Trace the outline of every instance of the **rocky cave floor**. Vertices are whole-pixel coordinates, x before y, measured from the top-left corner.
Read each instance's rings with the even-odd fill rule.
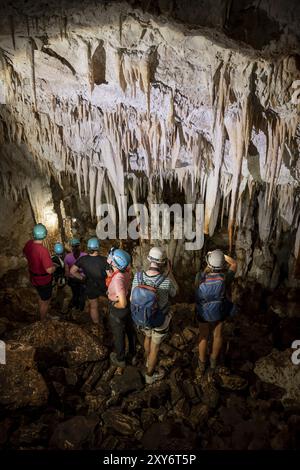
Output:
[[[103,324],[100,328],[92,326],[87,313],[70,310],[63,314],[52,304],[50,319],[46,323],[37,322],[34,313],[36,309],[36,298],[31,289],[3,289],[1,295],[0,335],[7,343],[7,366],[0,366],[0,445],[2,449],[151,449],[172,451],[202,449],[295,449],[300,447],[300,403],[288,390],[293,386],[287,382],[296,378],[287,354],[293,340],[300,337],[299,319],[287,317],[286,312],[295,309],[295,292],[279,291],[269,298],[259,286],[254,286],[243,294],[244,299],[238,317],[225,323],[225,338],[222,364],[212,380],[207,375],[199,385],[194,381],[197,358],[198,328],[194,318],[192,304],[178,302],[172,306],[173,318],[169,338],[161,347],[159,365],[166,370],[166,378],[156,384],[145,387],[143,377],[143,351],[139,345],[137,367],[127,366],[123,376],[115,376],[115,367],[110,366],[108,357],[113,345],[107,322],[105,302],[101,307]],[[259,361],[263,361],[257,370],[264,370],[271,380],[262,381],[254,371]],[[280,357],[279,363],[274,365],[273,348]]]

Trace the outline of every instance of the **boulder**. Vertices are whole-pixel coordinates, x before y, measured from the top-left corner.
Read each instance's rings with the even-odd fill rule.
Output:
[[[217,380],[218,382],[221,387],[227,390],[238,391],[244,390],[248,385],[248,381],[244,378],[241,377],[237,375],[219,372],[218,372],[217,376]]]
[[[139,420],[131,416],[122,413],[122,410],[119,408],[111,408],[103,413],[102,418],[105,424],[109,427],[113,429],[118,433],[127,436],[134,436],[140,429],[140,424]]]
[[[59,424],[55,429],[49,443],[49,447],[62,450],[69,450],[82,449],[84,445],[93,442],[93,432],[97,424],[97,420],[94,418],[87,418],[83,416],[76,416],[68,420]]]
[[[6,343],[6,365],[0,365],[0,404],[10,409],[16,409],[28,406],[38,407],[47,403],[48,397],[48,388],[43,378],[37,369],[34,359],[35,353],[35,349],[30,345],[15,341],[10,341]]]
[[[147,409],[143,409],[141,413],[141,422],[143,430],[147,430],[151,425],[157,421],[157,417],[156,412],[157,410],[149,408],[145,408]]]
[[[205,404],[201,403],[196,405],[191,408],[190,417],[190,421],[192,425],[195,429],[201,428],[206,425],[209,415],[209,407]]]
[[[18,428],[12,435],[10,439],[10,444],[17,448],[17,447],[22,446],[30,445],[39,444],[44,441],[46,444],[48,437],[48,426],[41,422],[33,423],[27,425],[23,425]]]
[[[283,351],[274,350],[269,355],[258,360],[255,365],[254,372],[262,381],[281,387],[285,392],[281,399],[283,406],[294,406],[292,405],[300,406],[300,366],[292,363],[292,355],[294,351],[290,349]]]
[[[192,451],[196,445],[196,434],[186,426],[175,422],[171,419],[166,421],[152,424],[145,433],[142,439],[142,444],[144,449],[149,450],[155,449],[157,451],[177,452],[180,448],[180,452],[187,451]]]
[[[210,408],[215,408],[218,406],[220,399],[220,393],[212,382],[205,381],[201,384],[202,394],[203,392],[202,398],[202,402],[208,406]]]
[[[134,367],[130,366],[125,369],[123,374],[114,376],[110,383],[111,389],[113,394],[125,395],[130,392],[143,389],[144,386],[139,371]]]
[[[100,413],[101,412],[106,408],[106,405],[107,397],[104,396],[97,393],[92,393],[94,394],[86,394],[84,400],[88,407],[88,414],[90,414],[96,412]]]
[[[18,340],[31,345],[40,351],[49,350],[54,353],[61,355],[70,367],[78,365],[82,363],[103,360],[107,354],[107,350],[96,336],[88,333],[78,325],[66,322],[62,322],[57,320],[48,320],[45,322],[37,322],[22,329],[18,336]]]

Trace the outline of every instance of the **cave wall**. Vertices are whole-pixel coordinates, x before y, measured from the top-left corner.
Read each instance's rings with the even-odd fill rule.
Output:
[[[86,238],[94,233],[97,222],[96,209],[101,202],[110,202],[118,208],[120,219],[125,210],[124,195],[135,201],[160,202],[168,200],[170,185],[175,185],[180,202],[202,203],[204,208],[202,249],[217,246],[230,250],[239,258],[239,276],[249,276],[265,286],[274,288],[281,281],[294,285],[299,257],[299,151],[300,147],[299,100],[299,5],[291,0],[286,6],[278,0],[271,9],[271,2],[205,2],[205,8],[199,8],[198,2],[80,2],[32,2],[18,2],[3,8],[0,23],[0,98],[1,188],[6,199],[23,200],[28,193],[34,218],[51,226],[51,240],[60,238],[65,241],[70,233],[64,226],[64,220],[76,218],[80,227],[78,233]],[[197,270],[201,254],[184,251],[183,244],[172,241],[168,246],[169,255],[180,271],[191,265]]]

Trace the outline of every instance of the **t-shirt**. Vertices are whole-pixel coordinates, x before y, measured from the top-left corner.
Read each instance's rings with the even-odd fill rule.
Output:
[[[107,291],[109,300],[113,301],[114,303],[117,299],[118,295],[122,294],[126,296],[126,298],[130,289],[131,281],[131,274],[130,270],[126,270],[125,272],[121,272],[119,271],[114,273],[110,283]]]
[[[74,264],[75,264],[76,260],[77,260],[83,256],[85,256],[88,254],[84,252],[80,252],[80,254],[78,258],[75,258],[75,257],[72,251],[71,253],[69,253],[65,256],[64,261],[65,265],[68,265],[69,269],[69,271]],[[69,277],[72,278],[74,278],[74,276],[70,273],[69,272]]]
[[[170,278],[166,277],[160,285],[157,290],[157,297],[159,309],[163,311],[168,307],[169,301],[169,296],[173,298],[176,294],[176,288]],[[153,276],[150,276],[143,272],[143,282],[147,285],[154,286],[160,274],[157,274]],[[132,286],[132,290],[138,285],[137,274],[136,273],[133,280]]]
[[[105,282],[107,265],[107,261],[106,257],[98,255],[94,256],[88,254],[88,255],[83,256],[76,260],[75,265],[82,270],[86,277],[86,281],[87,289],[91,290],[95,289],[100,290],[105,294],[106,290],[106,286]]]
[[[35,243],[33,240],[29,240],[24,247],[23,252],[27,259],[30,276],[31,283],[35,286],[42,286],[50,283],[52,279],[52,275],[47,273],[46,269],[53,267],[53,264],[48,249],[39,243]]]

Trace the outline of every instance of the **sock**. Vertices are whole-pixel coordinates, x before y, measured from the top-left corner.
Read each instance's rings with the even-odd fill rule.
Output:
[[[214,369],[216,368],[217,360],[217,359],[210,357],[210,366],[213,370]]]

